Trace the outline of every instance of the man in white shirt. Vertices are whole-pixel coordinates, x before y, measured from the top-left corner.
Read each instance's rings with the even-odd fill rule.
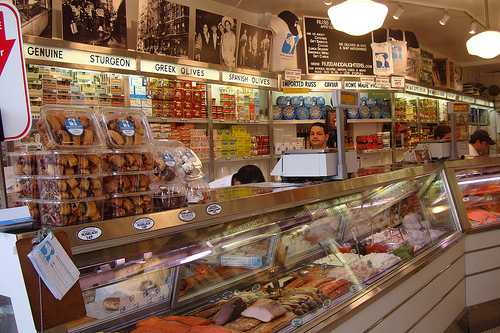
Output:
[[[265,179],[260,168],[254,165],[245,165],[239,169],[237,173],[226,176],[215,180],[209,183],[210,188],[217,188],[254,183],[265,182]]]
[[[497,143],[489,135],[485,130],[476,130],[471,136],[469,142],[469,155],[467,155],[471,157],[486,153],[490,145],[494,145]]]

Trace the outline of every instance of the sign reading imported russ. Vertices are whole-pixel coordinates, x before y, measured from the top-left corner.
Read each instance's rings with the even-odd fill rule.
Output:
[[[352,36],[334,29],[329,19],[327,18],[304,17],[304,23],[306,34],[305,42],[307,62],[307,70],[308,74],[360,75],[369,75],[373,74],[373,65],[370,45],[372,41],[371,34],[360,36]]]

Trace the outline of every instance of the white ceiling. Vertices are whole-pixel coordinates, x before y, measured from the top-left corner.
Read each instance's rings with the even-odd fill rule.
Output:
[[[405,9],[399,20],[393,19],[392,15],[398,7],[398,0],[375,0],[385,4],[389,7],[389,12],[384,23],[383,27],[411,31],[415,33],[421,46],[441,56],[451,57],[464,67],[471,67],[481,72],[500,72],[500,56],[490,60],[486,60],[478,57],[469,55],[466,49],[466,41],[472,36],[468,33],[471,19],[464,11],[472,15],[481,23],[486,24],[485,9],[485,0],[401,0]],[[229,6],[235,6],[239,9],[249,12],[276,15],[285,9],[294,13],[300,18],[304,16],[327,17],[327,9],[331,6],[343,2],[343,0],[330,0],[333,4],[326,6],[323,0],[213,0]],[[489,0],[488,4],[489,10],[489,21],[491,29],[500,31],[500,0]],[[444,27],[438,23],[444,13],[444,8],[449,8],[448,13],[451,17]],[[478,25],[478,31],[482,32],[484,28]]]

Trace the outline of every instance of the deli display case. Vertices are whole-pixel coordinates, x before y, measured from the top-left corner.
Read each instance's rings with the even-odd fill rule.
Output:
[[[315,325],[333,316],[356,310],[362,299],[381,297],[388,282],[394,283],[402,273],[410,274],[418,262],[438,253],[460,237],[461,228],[444,165],[428,164],[381,174],[286,190],[258,190],[261,194],[238,199],[211,202],[168,211],[50,229],[66,245],[80,273],[79,281],[76,286],[78,309],[59,307],[56,317],[66,318],[62,322],[48,319],[55,316],[51,308],[44,307],[42,321],[36,305],[43,290],[36,285],[28,286],[20,250],[12,252],[11,246],[32,240],[36,233],[0,234],[3,240],[1,247],[9,256],[6,269],[1,273],[0,295],[11,298],[14,317],[19,331],[32,331],[53,327],[63,327],[70,332],[121,332],[142,331],[141,327],[188,332],[208,331],[233,332],[251,331],[268,332],[315,331]],[[11,274],[21,278],[12,282]],[[25,320],[27,313],[32,320]]]

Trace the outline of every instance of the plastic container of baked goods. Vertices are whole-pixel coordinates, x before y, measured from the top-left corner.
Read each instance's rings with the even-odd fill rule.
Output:
[[[145,192],[150,190],[150,184],[154,174],[150,171],[146,172],[142,171],[138,171],[134,172],[114,172],[103,176],[102,182],[103,184],[103,190],[104,194],[114,195],[115,194],[133,193],[140,192]]]
[[[187,197],[186,188],[184,183],[176,182],[171,182],[167,184],[159,184],[154,186],[152,195],[153,201],[153,211],[156,212],[180,208],[186,206],[187,202]]]
[[[38,174],[48,176],[80,175],[100,174],[101,170],[101,153],[99,150],[91,152],[86,152],[74,150],[56,150],[52,151],[43,151],[36,153],[37,160]]]
[[[8,152],[7,155],[10,161],[10,165],[13,166],[13,171],[15,175],[38,175],[37,160],[37,153],[39,152],[34,151],[30,151],[26,151],[14,152]]]
[[[97,198],[101,197],[103,193],[102,188],[102,176],[98,175],[86,176],[39,176],[38,183],[39,185],[40,199],[45,200],[69,200],[74,199]]]
[[[155,146],[159,148],[154,152],[154,156],[153,169],[154,177],[153,182],[157,183],[160,182],[170,182],[174,181],[178,179],[183,180],[181,168],[180,170],[181,165],[180,154],[176,154],[175,148],[163,146],[161,141]]]
[[[152,142],[152,137],[146,115],[141,111],[136,109],[116,108],[103,108],[100,113],[101,119],[101,124],[105,135],[107,146],[110,148],[120,149],[145,147],[149,147]]]
[[[110,219],[144,214],[152,212],[152,192],[144,192],[146,193],[124,194],[119,194],[111,196],[106,199],[104,203],[104,208],[103,213],[104,219]]]
[[[38,199],[40,198],[38,176],[20,175],[14,175],[12,181],[13,185],[12,189],[7,191],[8,198],[13,198]]]
[[[210,201],[210,188],[208,183],[202,179],[196,179],[194,180],[187,180],[186,185],[187,203],[192,204],[198,204],[205,203]]]
[[[39,207],[41,219],[41,225],[54,226],[65,226],[98,221],[102,220],[103,212],[103,206],[105,198],[99,198],[78,199],[66,200],[40,200]]]
[[[44,148],[52,150],[57,149],[68,149],[77,150],[93,148],[94,149],[102,147],[104,143],[103,137],[96,114],[91,108],[78,106],[44,105],[41,109],[40,119],[37,124],[37,128]]]
[[[102,172],[117,172],[140,171],[149,171],[153,169],[153,157],[151,153],[146,151],[139,150],[119,149],[114,150],[104,150],[101,155],[102,160],[101,165]]]
[[[187,180],[199,179],[204,177],[202,170],[202,162],[194,152],[190,149],[186,147],[178,147],[174,149],[175,153],[175,156],[179,158],[180,162],[180,167],[181,175]]]

